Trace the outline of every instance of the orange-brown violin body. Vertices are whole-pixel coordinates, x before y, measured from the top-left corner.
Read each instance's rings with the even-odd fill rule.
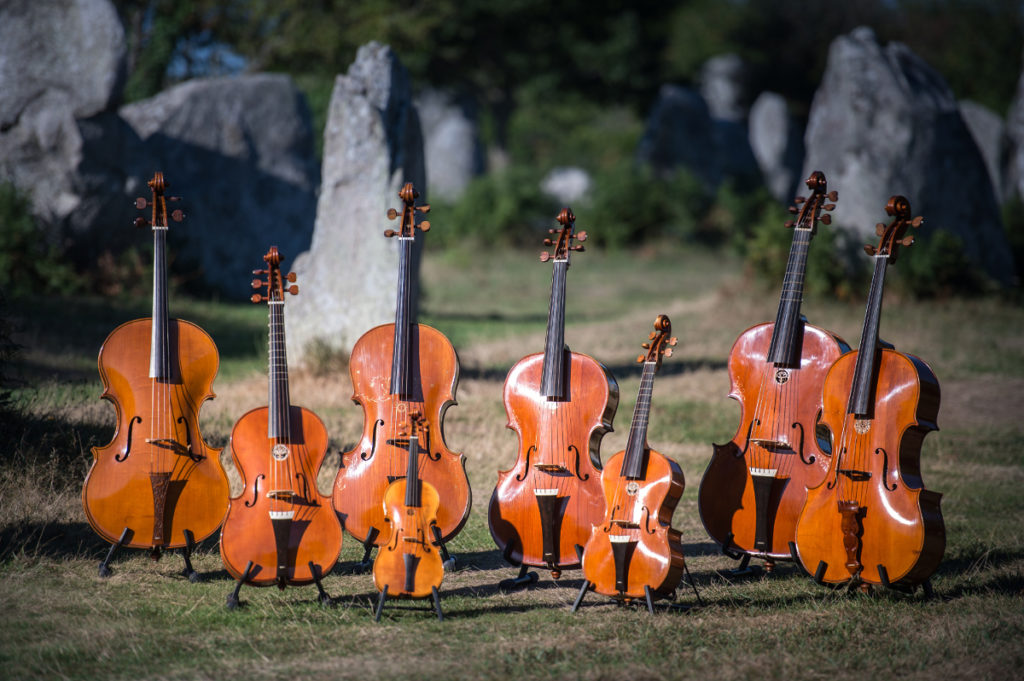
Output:
[[[419,470],[420,476],[437,490],[443,500],[437,512],[437,524],[445,541],[455,535],[466,522],[471,504],[471,495],[463,456],[450,451],[444,442],[443,417],[448,407],[454,404],[459,365],[455,350],[445,336],[432,327],[420,324],[411,325],[411,363],[413,399],[404,399],[390,392],[395,324],[384,324],[365,333],[354,346],[350,359],[350,374],[353,385],[353,400],[364,408],[364,428],[361,439],[354,449],[343,454],[342,465],[334,485],[333,504],[346,530],[362,542],[372,536],[374,545],[380,546],[389,534],[381,501],[391,480],[405,475],[408,451],[395,443],[408,428],[410,413],[423,413],[429,424],[424,448],[430,455]]]
[[[797,520],[806,498],[806,489],[817,486],[825,477],[831,459],[816,446],[816,431],[822,385],[829,366],[850,348],[841,338],[816,326],[803,324],[799,367],[776,368],[767,358],[775,323],[769,322],[752,327],[739,336],[730,353],[728,363],[731,386],[729,396],[741,404],[741,417],[738,429],[731,441],[724,445],[717,445],[700,484],[698,506],[701,518],[709,536],[726,548],[768,558],[791,559],[790,542],[794,541]],[[759,517],[752,470],[764,473],[768,494]]]
[[[830,368],[823,387],[823,422],[832,431],[836,447],[826,479],[810,491],[797,526],[796,545],[802,565],[826,583],[847,582],[855,572],[861,581],[873,584],[918,584],[928,578],[939,565],[945,546],[944,526],[939,506],[941,494],[923,488],[919,467],[920,447],[925,434],[935,429],[940,399],[939,383],[928,366],[920,358],[881,348],[871,418],[859,418],[847,413],[847,399],[851,391],[858,352],[847,353]],[[842,503],[856,501],[856,511],[843,514]]]
[[[166,379],[149,378],[152,319],[146,318],[123,323],[108,336],[100,350],[98,364],[104,387],[103,398],[111,401],[117,412],[117,427],[113,440],[106,446],[93,448],[94,461],[83,486],[82,498],[88,522],[105,540],[116,543],[126,527],[130,536],[122,545],[137,548],[179,548],[187,545],[183,530],[190,530],[197,542],[216,532],[226,514],[229,491],[228,483],[219,459],[220,449],[207,446],[199,430],[198,415],[202,403],[213,397],[212,386],[219,362],[216,346],[205,332],[188,321],[169,319],[170,377]],[[162,503],[154,503],[156,485],[166,485]]]
[[[236,579],[242,576],[249,561],[253,563],[245,582],[257,586],[310,584],[319,576],[330,572],[337,561],[342,541],[342,529],[332,509],[330,496],[319,493],[316,483],[319,470],[327,453],[328,435],[322,422],[312,411],[292,405],[289,410],[290,427],[287,438],[268,438],[269,409],[265,407],[254,409],[242,416],[233,428],[230,445],[232,457],[244,483],[243,492],[232,499],[221,534],[220,547],[223,562],[229,573]],[[287,550],[287,575],[278,574],[278,542],[270,516],[277,501],[277,507],[293,512],[288,525]],[[287,447],[287,466],[275,460],[272,451],[276,444]],[[275,488],[288,487],[289,494],[273,499]],[[319,574],[315,576],[310,567],[310,561]]]
[[[384,494],[382,507],[385,514],[389,531],[382,544],[374,561],[373,572],[376,589],[381,592],[387,587],[389,595],[416,598],[423,598],[431,595],[440,586],[444,576],[443,561],[436,544],[432,528],[436,523],[436,517],[440,504],[440,498],[436,488],[421,480],[421,501],[419,507],[406,506],[407,479],[397,479],[388,486]]]
[[[512,469],[499,472],[498,481],[490,502],[489,523],[492,536],[509,561],[516,564],[557,569],[579,567],[575,545],[585,545],[593,527],[600,523],[605,513],[605,498],[601,487],[599,449],[600,439],[608,432],[618,403],[618,386],[606,368],[586,354],[568,353],[569,394],[566,400],[548,400],[541,393],[544,353],[537,353],[520,360],[509,373],[504,386],[504,402],[508,418],[507,426],[519,435],[519,455]]]
[[[606,463],[602,478],[602,486],[608,508],[605,519],[592,530],[583,555],[583,576],[594,585],[594,591],[607,596],[625,598],[643,598],[648,585],[655,596],[669,597],[681,580],[685,566],[680,533],[670,527],[672,515],[684,490],[684,476],[678,464],[652,449],[647,450],[643,477],[638,479],[627,478],[619,473],[626,452],[620,451]]]

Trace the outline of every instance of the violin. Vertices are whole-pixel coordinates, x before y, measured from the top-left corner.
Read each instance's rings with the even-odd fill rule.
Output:
[[[264,257],[268,269],[253,271],[257,275],[266,275],[265,280],[253,279],[252,288],[266,290],[251,296],[252,303],[268,302],[269,338],[268,406],[251,410],[242,416],[231,431],[230,452],[244,484],[242,492],[231,500],[221,534],[220,547],[224,567],[239,583],[228,602],[229,608],[237,605],[238,588],[244,583],[256,586],[317,584],[322,601],[328,600],[319,579],[334,567],[342,544],[342,529],[327,496],[320,493],[315,483],[327,452],[328,436],[321,419],[308,409],[291,405],[285,337],[284,294],[298,294],[295,274],[282,275],[280,266],[283,256],[272,246]]]
[[[884,280],[888,264],[896,261],[899,247],[912,245],[914,238],[905,231],[921,226],[922,217],[911,218],[910,204],[903,196],[893,196],[885,207],[893,222],[878,225],[879,245],[864,247],[875,263],[859,350],[843,355],[827,372],[822,390],[823,422],[835,439],[830,466],[823,482],[807,491],[807,499],[796,526],[796,548],[800,562],[819,583],[848,583],[864,587],[871,584],[901,588],[914,587],[928,579],[937,567],[945,549],[945,531],[940,509],[941,494],[923,488],[919,464],[921,443],[927,433],[938,428],[936,422],[940,399],[939,383],[926,362],[881,343],[878,336]]]
[[[433,596],[440,616],[438,589],[444,577],[444,566],[435,537],[436,515],[441,502],[438,492],[430,483],[420,479],[419,472],[421,450],[429,454],[430,448],[420,444],[421,434],[428,434],[422,414],[412,413],[409,418],[410,431],[404,438],[408,451],[406,476],[390,483],[385,491],[382,503],[389,531],[374,561],[373,572],[375,586],[382,595],[375,615],[378,621],[387,595],[415,598]]]
[[[82,498],[86,516],[93,529],[113,546],[98,570],[103,577],[110,575],[109,563],[121,547],[149,549],[155,561],[164,549],[185,548],[185,573],[192,582],[199,579],[188,558],[195,543],[213,534],[221,524],[227,508],[229,489],[217,448],[208,447],[199,429],[200,406],[213,396],[212,384],[219,365],[218,351],[210,336],[192,322],[169,318],[166,263],[167,203],[165,178],[158,171],[148,183],[152,193],[151,203],[140,197],[135,204],[141,210],[151,205],[151,219],[137,218],[136,226],[151,226],[154,240],[152,317],[125,322],[110,333],[99,350],[98,367],[104,387],[101,397],[111,402],[117,413],[117,428],[109,445],[92,448],[94,460],[83,485]],[[170,217],[179,223],[184,217],[181,210],[173,210]]]
[[[799,213],[796,220],[785,223],[794,230],[776,320],[746,329],[733,344],[728,361],[731,389],[729,396],[741,403],[741,419],[733,439],[725,445],[716,445],[697,494],[700,517],[708,533],[733,558],[743,558],[742,570],[752,555],[764,559],[770,571],[778,559],[793,560],[790,547],[808,487],[814,487],[824,479],[829,463],[828,443],[823,441],[821,452],[815,445],[821,388],[827,370],[849,347],[841,337],[807,322],[800,313],[808,249],[819,222],[828,225],[838,196],[835,191],[828,192],[824,174],[817,170],[805,181],[811,192],[807,198],[798,197],[789,211]]]
[[[605,596],[626,600],[644,597],[648,599],[671,597],[685,570],[680,532],[670,526],[672,515],[684,490],[684,474],[677,463],[649,447],[646,438],[654,379],[664,356],[670,356],[677,339],[671,336],[671,323],[667,316],[659,314],[654,323],[654,330],[642,347],[648,351],[636,359],[644,364],[640,387],[625,450],[617,453],[606,463],[601,479],[606,505],[606,513],[601,523],[593,527],[583,553],[582,566],[585,582],[576,606],[588,587]]]
[[[507,561],[515,565],[549,568],[557,579],[562,569],[580,567],[575,547],[585,543],[593,527],[604,517],[605,507],[599,476],[601,466],[599,447],[603,435],[611,430],[619,396],[617,383],[608,370],[590,356],[570,351],[564,342],[566,278],[571,252],[584,250],[576,241],[586,241],[586,232],[574,233],[575,217],[569,209],[562,210],[557,219],[561,226],[555,239],[545,238],[545,245],[554,245],[554,253],[542,252],[540,260],[554,262],[546,339],[544,352],[527,356],[511,368],[504,385],[504,401],[509,427],[519,435],[519,454],[513,468],[498,473],[498,482],[491,498],[488,518],[491,535]]]
[[[399,251],[398,291],[395,322],[370,329],[356,342],[350,357],[349,369],[354,391],[352,399],[363,408],[364,422],[362,437],[353,449],[342,455],[342,463],[333,487],[333,505],[346,530],[365,545],[364,565],[374,546],[380,546],[389,534],[381,501],[390,482],[406,473],[408,450],[398,445],[402,434],[411,432],[410,414],[421,414],[426,420],[425,442],[430,444],[419,475],[437,489],[442,500],[436,514],[440,541],[448,541],[462,528],[470,512],[471,494],[463,456],[447,449],[443,432],[443,415],[455,401],[459,367],[457,355],[449,340],[435,328],[412,321],[411,256],[417,230],[428,232],[431,223],[417,220],[417,215],[429,212],[429,205],[415,206],[418,195],[410,182],[398,193],[404,204],[399,230],[385,230],[385,237],[398,237]],[[400,212],[389,208],[388,219],[396,219]]]

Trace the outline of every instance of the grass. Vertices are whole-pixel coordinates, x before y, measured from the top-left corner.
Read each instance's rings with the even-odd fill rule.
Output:
[[[718,571],[733,565],[705,535],[697,514],[696,492],[713,443],[726,441],[737,428],[739,406],[730,399],[726,362],[733,339],[749,325],[774,318],[778,292],[746,281],[739,262],[717,253],[661,248],[635,252],[590,252],[574,256],[568,285],[567,343],[609,365],[620,383],[621,400],[612,431],[601,446],[604,460],[624,446],[639,381],[636,357],[657,313],[670,314],[679,344],[656,382],[649,434],[650,445],[681,463],[688,483],[673,522],[683,533],[687,561],[705,607],[654,615],[590,594],[578,614],[568,612],[581,583],[578,570],[513,593],[500,592],[497,582],[514,574],[496,552],[486,525],[486,506],[499,469],[509,468],[516,455],[516,437],[506,429],[501,393],[505,373],[520,357],[543,348],[551,268],[522,251],[430,254],[424,264],[424,318],[451,338],[463,364],[457,404],[445,417],[448,445],[465,454],[475,501],[469,523],[450,545],[459,562],[443,583],[445,623],[422,611],[393,607],[374,625],[372,579],[352,569],[362,550],[347,536],[339,565],[324,580],[335,607],[319,607],[314,588],[242,589],[243,608],[229,613],[223,603],[233,584],[222,567],[215,539],[204,542],[194,560],[205,581],[192,585],[181,575],[178,555],[153,563],[141,552],[122,552],[109,579],[98,579],[95,568],[108,546],[87,527],[79,497],[92,446],[106,444],[113,431],[113,410],[101,401],[95,356],[106,334],[123,321],[148,314],[148,301],[85,300],[11,300],[22,355],[13,369],[16,412],[0,424],[0,646],[0,667],[7,678],[273,679],[313,674],[339,679],[460,678],[502,679],[829,678],[1021,678],[1024,655],[1024,470],[1020,405],[1024,398],[1024,310],[994,299],[916,302],[889,295],[882,315],[882,337],[928,360],[943,385],[940,431],[925,438],[921,456],[925,485],[941,492],[949,545],[933,580],[938,599],[883,592],[850,595],[819,587],[792,565],[780,565],[773,575],[744,580],[723,577]],[[259,306],[174,299],[171,314],[194,321],[210,333],[222,352],[215,399],[202,408],[202,431],[211,444],[224,447],[237,417],[265,401],[265,310]],[[331,435],[330,452],[319,482],[326,491],[338,465],[338,455],[359,437],[362,415],[352,403],[348,373],[316,374],[294,371],[291,398],[321,415]],[[803,305],[808,319],[858,344],[863,306],[817,298]],[[680,588],[680,602],[694,603],[693,592]]]

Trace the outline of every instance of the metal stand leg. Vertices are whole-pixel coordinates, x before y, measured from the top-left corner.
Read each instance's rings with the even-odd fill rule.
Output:
[[[111,571],[109,565],[112,560],[119,550],[128,540],[131,532],[128,527],[124,527],[119,539],[111,546],[105,559],[100,564],[98,569],[99,577],[106,578],[111,575]]]
[[[649,586],[645,584],[644,589],[645,593],[645,597],[647,608],[650,614],[653,615],[654,613],[653,599],[651,590]]]
[[[443,566],[446,571],[450,571],[455,569],[456,562],[454,557],[450,555],[444,543],[441,539],[441,532],[438,526],[436,524],[431,526],[431,529],[435,539],[435,542],[439,549],[443,562]]]
[[[591,588],[592,584],[588,580],[584,580],[583,584],[579,593],[571,609],[571,612],[574,613],[578,610],[588,590]]]
[[[499,589],[504,590],[511,590],[517,588],[523,587],[530,584],[535,583],[540,579],[536,572],[528,572],[528,568],[525,564],[520,566],[520,570],[517,577],[503,580],[499,583]]]
[[[195,541],[193,532],[186,528],[183,532],[186,544],[183,550],[184,568],[181,574],[187,577],[191,583],[197,583],[201,580],[200,576],[194,569],[190,559],[195,547]]]
[[[321,582],[322,576],[319,566],[314,565],[313,561],[309,561],[308,565],[319,593],[318,598],[319,601],[322,606],[327,606],[331,605],[331,599],[327,592],[324,589]]]
[[[384,588],[381,592],[377,607],[375,611],[375,622],[379,622],[384,606],[385,602],[387,598],[388,588],[386,584]]]
[[[248,561],[245,570],[237,582],[233,592],[228,595],[226,605],[229,610],[235,610],[239,605],[239,593],[243,584],[248,578],[254,564],[253,561]]]
[[[435,610],[439,621],[443,621],[443,614],[441,608],[440,602],[439,593],[436,586],[432,586],[432,597]]]
[[[364,549],[364,555],[357,567],[357,572],[366,572],[372,569],[372,564],[371,555],[375,546],[375,542],[379,532],[376,528],[371,528],[368,533],[367,537],[363,543]]]

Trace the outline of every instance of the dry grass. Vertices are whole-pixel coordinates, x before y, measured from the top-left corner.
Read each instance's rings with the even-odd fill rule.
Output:
[[[568,612],[580,584],[579,571],[568,571],[556,582],[545,574],[534,588],[504,594],[497,582],[514,574],[495,551],[486,526],[486,506],[499,469],[509,468],[516,455],[516,436],[508,430],[501,395],[505,372],[519,357],[542,348],[551,270],[526,253],[497,253],[486,264],[462,252],[433,256],[425,262],[425,320],[451,336],[460,354],[462,378],[445,426],[449,448],[463,453],[475,498],[471,520],[450,545],[460,564],[444,581],[445,623],[416,610],[389,609],[381,625],[372,624],[373,586],[369,576],[352,570],[361,548],[347,537],[339,566],[324,580],[335,607],[319,608],[313,588],[243,590],[244,608],[228,613],[222,603],[232,585],[211,539],[194,558],[205,582],[188,584],[174,555],[154,564],[140,552],[124,552],[107,581],[96,577],[96,564],[107,548],[86,525],[78,498],[92,447],[107,442],[113,429],[113,409],[99,401],[94,357],[106,333],[121,321],[145,314],[145,306],[81,300],[69,320],[60,301],[15,301],[24,352],[18,370],[20,415],[0,430],[0,666],[9,678],[271,679],[316,674],[333,678],[648,679],[709,677],[727,679],[930,677],[1019,678],[1024,659],[1024,522],[1021,405],[1024,393],[1024,311],[995,300],[924,302],[889,299],[882,320],[882,337],[928,360],[943,384],[942,431],[926,438],[921,458],[925,483],[942,493],[949,544],[934,583],[940,598],[931,600],[888,593],[852,596],[819,587],[791,565],[781,565],[774,576],[733,580],[718,573],[732,565],[707,538],[699,521],[695,494],[714,441],[726,441],[736,429],[740,409],[731,399],[725,363],[732,342],[745,327],[774,317],[777,292],[750,285],[727,256],[660,249],[657,253],[587,253],[575,259],[570,275],[567,343],[607,364],[618,378],[622,395],[614,430],[603,440],[604,459],[624,447],[638,383],[634,360],[656,314],[670,314],[680,344],[655,384],[650,445],[680,462],[688,483],[673,522],[683,533],[688,565],[706,607],[651,616],[592,595],[578,614]],[[183,301],[173,312],[203,325],[222,347],[222,372],[214,386],[218,397],[203,408],[203,434],[215,446],[224,446],[239,415],[266,402],[262,340],[265,320],[259,308]],[[319,486],[328,490],[341,452],[353,445],[363,425],[346,373],[292,372],[291,399],[321,415],[332,438]],[[862,305],[818,300],[804,304],[809,319],[858,343]],[[680,602],[694,603],[692,592],[682,588]]]

